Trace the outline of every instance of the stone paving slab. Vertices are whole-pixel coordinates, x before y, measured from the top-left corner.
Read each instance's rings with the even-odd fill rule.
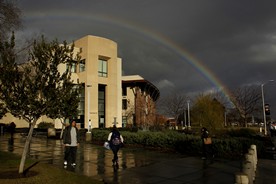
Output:
[[[231,184],[235,183],[235,174],[241,170],[241,161],[235,159],[234,161],[221,159],[215,159],[213,164],[198,157],[190,157],[178,154],[172,154],[150,151],[139,148],[124,148],[119,151],[119,167],[112,167],[112,152],[102,147],[86,143],[82,143],[78,150],[77,161],[77,166],[64,168],[63,165],[63,148],[60,140],[56,140],[34,137],[31,144],[30,157],[38,159],[40,162],[52,164],[59,168],[64,169],[84,175],[89,176],[109,184],[157,184],[215,184]],[[276,183],[276,160],[259,159],[257,167],[255,184],[272,184]],[[0,150],[12,152],[21,155],[25,141],[25,139],[15,134],[14,145],[9,145],[8,136],[0,136]]]
[[[149,183],[153,184],[168,183],[174,183],[178,184],[189,183],[203,183],[210,184],[215,183],[234,184],[234,173],[240,170],[240,165],[239,161],[226,161],[218,160],[211,164],[196,157],[186,157],[181,159],[169,160],[161,161],[152,165],[139,168],[132,168],[128,170],[124,171],[120,174],[121,182],[124,183],[132,183],[136,184]]]

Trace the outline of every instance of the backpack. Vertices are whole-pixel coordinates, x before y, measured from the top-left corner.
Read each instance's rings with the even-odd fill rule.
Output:
[[[113,132],[111,138],[111,140],[113,145],[120,145],[121,143],[120,133],[118,132]]]

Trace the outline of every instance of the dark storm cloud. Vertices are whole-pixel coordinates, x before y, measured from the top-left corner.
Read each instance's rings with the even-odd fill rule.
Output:
[[[184,57],[171,46],[176,45],[191,54],[204,65],[228,88],[233,89],[245,84],[260,84],[272,79],[276,79],[275,71],[276,67],[276,0],[244,0],[240,1],[226,0],[133,0],[81,0],[77,1],[69,0],[52,1],[22,0],[19,3],[24,15],[23,19],[25,26],[24,32],[20,34],[26,36],[43,34],[50,38],[57,38],[61,41],[65,39],[69,42],[89,34],[108,38],[118,43],[119,55],[123,60],[123,71],[125,75],[139,74],[159,87],[162,96],[173,90],[188,93],[204,92],[214,88],[214,84],[205,78],[207,77],[186,61]],[[265,92],[272,104],[274,104],[276,113],[276,101],[270,94],[276,93],[276,82]],[[166,39],[171,41],[172,45],[166,45]],[[163,42],[156,40],[164,38]],[[100,21],[105,19],[110,21]],[[153,39],[154,34],[157,38]]]

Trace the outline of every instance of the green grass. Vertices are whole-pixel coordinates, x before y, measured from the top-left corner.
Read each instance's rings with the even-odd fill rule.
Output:
[[[84,183],[99,184],[104,182],[99,181],[87,176],[79,175],[75,173],[61,169],[49,164],[45,164],[39,163],[30,168],[26,175],[27,176],[23,176],[18,174],[18,169],[20,161],[20,157],[12,153],[4,152],[0,152],[0,183],[11,184],[19,184],[17,183],[24,184],[38,184],[36,183],[43,184],[53,184],[53,183],[57,184],[61,183],[72,184],[80,184]],[[27,160],[25,165],[25,169],[26,168],[36,163],[36,160]]]

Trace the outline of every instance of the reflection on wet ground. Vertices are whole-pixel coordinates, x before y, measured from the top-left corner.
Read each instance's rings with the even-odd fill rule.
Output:
[[[157,162],[162,157],[165,159],[172,159],[181,156],[173,154],[167,154],[155,152],[138,148],[123,148],[118,152],[119,160],[119,166],[117,167],[112,165],[112,160],[113,156],[112,151],[108,150],[101,146],[85,143],[80,144],[77,155],[77,164],[75,167],[69,166],[66,168],[64,168],[63,163],[63,151],[62,140],[47,139],[46,137],[33,137],[32,141],[30,146],[29,157],[34,158],[38,160],[43,163],[53,164],[58,167],[66,169],[84,175],[98,178],[100,180],[111,180],[115,183],[120,180],[120,175],[119,173],[127,169],[137,167],[141,167],[153,164]],[[7,151],[15,153],[21,155],[22,153],[26,138],[21,136],[20,134],[15,134],[13,140],[11,140],[9,135],[0,136],[0,149],[3,151]]]
[[[186,156],[175,154],[168,154],[150,151],[139,148],[124,148],[119,151],[119,167],[112,167],[112,160],[113,156],[111,151],[107,150],[103,147],[94,145],[87,143],[82,143],[78,150],[77,159],[77,166],[64,168],[63,163],[63,148],[61,140],[48,139],[45,137],[33,137],[30,147],[29,156],[38,159],[40,162],[52,164],[59,168],[64,169],[84,175],[89,176],[109,184],[113,183],[128,184],[142,184],[146,183],[157,184],[165,184],[169,183],[180,184],[186,183],[203,184],[212,184],[217,183],[230,184],[235,183],[235,173],[240,172],[242,160],[229,160],[217,158],[213,162],[203,161],[198,157]],[[275,177],[270,177],[275,175],[276,164],[275,160],[270,160],[258,159],[258,166],[255,184],[268,183],[275,183]],[[26,138],[22,137],[17,133],[11,141],[10,134],[4,136],[0,136],[0,150],[12,152],[21,155],[22,153]]]

